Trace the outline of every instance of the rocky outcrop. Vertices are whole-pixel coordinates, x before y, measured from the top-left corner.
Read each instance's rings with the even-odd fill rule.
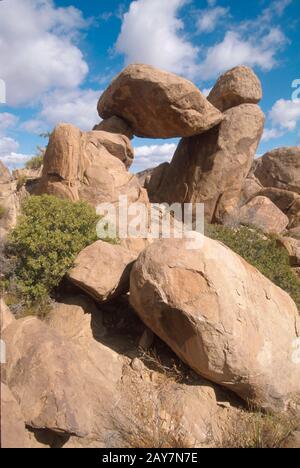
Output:
[[[104,131],[99,131],[95,132],[89,132],[86,137],[91,139],[97,139],[98,144],[103,146],[109,153],[117,158],[122,161],[128,170],[133,162],[134,157],[134,153],[133,148],[130,141],[127,136],[119,134],[111,133]]]
[[[140,137],[159,138],[187,137],[203,133],[221,122],[222,114],[213,106],[207,100],[197,87],[189,81],[172,74],[147,65],[134,64],[130,65],[117,76],[100,98],[98,105],[98,113],[104,120],[116,116],[120,117],[130,124],[135,135]]]
[[[18,449],[26,448],[28,442],[27,435],[25,427],[24,419],[21,413],[20,407],[9,389],[6,385],[1,382],[1,428],[0,432],[1,436],[1,448],[11,449],[14,448],[20,448]]]
[[[226,72],[220,77],[208,96],[208,100],[218,109],[223,112],[235,106],[247,103],[258,104],[262,98],[262,87],[260,81],[251,68],[244,66],[238,66]]]
[[[3,332],[5,328],[6,328],[12,323],[16,320],[8,307],[5,303],[4,299],[2,298],[0,298],[0,321],[1,333]]]
[[[113,407],[118,397],[117,386],[122,374],[122,358],[110,349],[93,339],[91,324],[88,328],[78,329],[78,337],[72,330],[72,337],[68,336],[68,327],[61,327],[61,322],[51,319],[53,327],[46,324],[33,317],[29,317],[17,321],[6,329],[3,334],[7,347],[6,382],[20,406],[26,425],[35,428],[46,428],[59,434],[75,435],[79,437],[96,438],[100,440],[108,434],[109,408]],[[91,315],[85,315],[83,310],[74,314],[70,306],[68,312],[74,321],[80,319],[80,327],[84,320],[91,321]],[[93,327],[96,336],[95,316],[93,318]],[[89,335],[82,339],[87,329]],[[55,327],[59,322],[59,330]],[[74,323],[73,330],[77,327]]]
[[[256,227],[267,233],[280,234],[286,229],[289,223],[289,219],[269,198],[262,196],[256,196],[239,210],[238,215],[238,219],[240,223]]]
[[[126,137],[96,131],[84,133],[72,125],[60,124],[54,131],[50,138],[49,144],[45,156],[45,160],[42,178],[34,192],[36,194],[48,193],[75,201],[82,199],[95,206],[103,202],[118,203],[120,195],[128,195],[128,202],[147,201],[146,193],[141,187],[137,179],[127,171],[117,155],[131,159],[128,152],[129,139],[125,141]],[[108,149],[115,154],[110,153]]]
[[[188,250],[185,240],[161,240],[150,245],[140,256],[134,266],[131,274],[130,301],[137,313],[147,326],[173,349],[175,353],[200,375],[233,391],[246,401],[250,401],[264,408],[273,410],[284,409],[300,392],[300,367],[293,358],[294,346],[300,334],[300,321],[297,308],[289,295],[269,281],[264,276],[225,246],[215,241],[205,238],[202,250]]]
[[[129,277],[133,262],[137,259],[137,255],[119,245],[113,245],[100,240],[95,243],[85,248],[75,260],[75,266],[68,274],[69,279],[75,284],[89,294],[95,299],[100,302],[106,301],[129,291]]]
[[[201,135],[181,140],[171,163],[165,174],[155,197],[156,201],[169,203],[181,202],[205,203],[205,214],[208,221],[222,221],[232,213],[239,203],[240,195],[244,182],[250,170],[256,150],[262,134],[264,123],[264,115],[258,106],[253,104],[244,104],[228,110],[224,114],[225,118],[221,125]]]
[[[107,119],[103,120],[92,129],[98,131],[103,131],[115,134],[119,134],[124,135],[131,140],[132,138],[133,140],[133,132],[129,124],[119,117],[115,116],[114,116]]]
[[[0,161],[0,183],[2,183],[10,181],[12,178],[12,177],[8,168],[3,164],[1,160]]]
[[[258,160],[256,164],[256,168],[254,173],[264,187],[271,187],[286,190],[300,194],[300,147],[291,147],[287,148],[279,148],[267,153]]]

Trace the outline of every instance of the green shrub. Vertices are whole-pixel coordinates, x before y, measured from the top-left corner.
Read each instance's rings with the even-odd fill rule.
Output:
[[[40,148],[40,153],[30,159],[30,160],[26,162],[26,166],[25,164],[26,169],[35,170],[40,169],[43,164],[44,158],[44,150],[43,152]]]
[[[5,206],[4,208],[1,204],[0,206],[0,220],[3,218],[6,212]]]
[[[222,242],[238,254],[255,267],[275,284],[283,289],[290,294],[300,310],[300,281],[290,266],[288,253],[283,249],[278,247],[275,236],[268,236],[254,228],[250,228],[245,226],[233,229],[226,226],[214,225],[206,225],[206,235],[214,239]]]
[[[83,202],[73,203],[69,201],[59,199],[53,196],[44,195],[30,197],[24,203],[21,217],[17,226],[12,232],[9,239],[8,250],[9,254],[16,257],[16,264],[14,273],[17,286],[24,299],[30,303],[41,300],[54,291],[66,273],[72,266],[77,255],[83,248],[97,240],[96,229],[96,224],[99,218],[92,207]]]
[[[17,189],[18,191],[25,185],[27,181],[27,177],[25,175],[21,175],[23,176],[18,177],[17,182]]]

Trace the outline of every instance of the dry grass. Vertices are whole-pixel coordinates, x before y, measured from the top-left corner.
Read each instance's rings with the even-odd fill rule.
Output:
[[[233,423],[231,429],[229,429],[227,438],[223,441],[222,448],[256,448],[265,449],[284,448],[288,438],[296,431],[300,429],[300,418],[292,415],[283,414],[277,415],[265,414],[258,412],[253,413],[247,412],[242,412],[240,418]]]

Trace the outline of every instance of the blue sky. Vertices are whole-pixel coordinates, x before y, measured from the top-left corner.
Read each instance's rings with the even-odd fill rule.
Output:
[[[52,129],[60,121],[70,122],[87,131],[100,120],[96,111],[97,100],[112,78],[128,63],[143,62],[177,73],[191,80],[207,93],[221,73],[239,64],[245,64],[253,67],[263,83],[264,95],[261,105],[267,117],[265,133],[257,154],[279,146],[300,145],[300,98],[300,91],[300,37],[300,0],[253,0],[246,3],[236,0],[9,0],[1,0],[0,5],[0,79],[6,83],[6,104],[0,104],[0,158],[12,168],[20,166],[35,152],[36,145],[43,145],[44,141],[38,134]],[[151,167],[171,158],[176,146],[175,140],[163,140],[134,139],[136,156],[133,171]]]

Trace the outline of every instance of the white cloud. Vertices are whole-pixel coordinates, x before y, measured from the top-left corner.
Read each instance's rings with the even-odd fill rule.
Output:
[[[89,89],[85,90],[76,89],[67,92],[65,91],[57,90],[44,96],[42,100],[42,108],[40,113],[33,119],[27,121],[22,124],[21,128],[30,133],[40,134],[48,130],[52,130],[58,123],[70,123],[85,131],[90,130],[101,120],[97,112],[97,102],[102,92]]]
[[[285,37],[279,29],[273,28],[268,34],[262,37],[259,41],[254,37],[246,40],[239,32],[233,31],[228,31],[225,36],[223,41],[209,48],[203,63],[199,66],[200,76],[204,79],[210,79],[223,72],[235,66],[242,64],[254,67],[257,66],[263,70],[270,70],[276,65],[276,55],[279,49],[285,42]]]
[[[263,133],[262,140],[263,142],[267,142],[273,139],[276,139],[281,137],[282,135],[283,137],[283,133],[281,130],[274,128],[269,129],[265,128]]]
[[[227,17],[229,12],[229,8],[220,7],[216,7],[211,9],[202,10],[199,12],[200,16],[197,22],[197,27],[199,32],[201,33],[205,32],[206,33],[214,31],[219,22]]]
[[[176,73],[191,77],[195,75],[197,68],[197,62],[198,48],[192,45],[183,35],[184,24],[178,17],[178,12],[187,2],[187,0],[170,0],[166,1],[156,0],[139,0],[131,2],[129,11],[123,17],[122,29],[116,44],[116,48],[117,52],[125,54],[125,60],[127,64],[132,63],[145,63]]]
[[[74,42],[78,33],[86,24],[80,11],[74,7],[56,8],[52,0],[11,0],[0,2],[0,40],[1,78],[6,81],[7,91],[7,104],[15,105],[29,103],[37,99],[45,92],[57,87],[69,89],[79,86],[87,74],[88,67],[80,50]]]
[[[6,136],[2,137],[0,135],[0,159],[5,165],[11,169],[22,166],[31,156],[30,155],[22,154],[17,152],[20,146],[18,142],[12,138]]]
[[[273,125],[286,130],[291,131],[295,130],[298,122],[300,122],[300,100],[291,101],[291,100],[279,99],[273,106],[269,114],[269,118],[272,120]]]
[[[135,158],[133,167],[132,168],[133,171],[140,171],[149,168],[155,167],[164,162],[169,162],[173,156],[177,147],[176,143],[167,143],[159,145],[147,145],[136,147],[134,149]]]
[[[17,151],[19,147],[19,143],[15,140],[12,138],[8,137],[4,136],[6,137],[0,137],[0,155],[1,159],[11,153]]]
[[[3,113],[0,113],[0,135],[8,129],[16,125],[18,121],[18,117],[17,117],[13,114],[5,112],[1,112]]]

